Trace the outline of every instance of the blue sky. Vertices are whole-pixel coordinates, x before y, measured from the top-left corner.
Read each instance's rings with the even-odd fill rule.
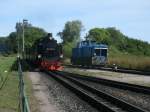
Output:
[[[150,1],[148,0],[0,0],[0,36],[5,36],[9,34],[10,32],[15,31],[15,23],[23,20],[23,18],[30,20],[28,21],[32,23],[32,25],[37,26],[43,28],[48,32],[53,32],[55,37],[57,32],[62,31],[64,25],[67,21],[76,20],[81,20],[84,26],[85,30],[82,34],[83,37],[89,30],[90,29],[96,27],[115,27],[125,34],[125,35],[149,42],[150,44]],[[56,38],[59,40],[58,36]]]

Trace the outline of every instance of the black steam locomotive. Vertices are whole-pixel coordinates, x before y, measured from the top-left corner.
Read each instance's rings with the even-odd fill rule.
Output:
[[[62,46],[59,44],[57,42],[53,37],[52,39],[52,33],[48,33],[48,35],[47,36],[40,39],[36,41],[35,42],[32,47],[27,49],[26,52],[26,56],[27,60],[29,60],[33,63],[37,65],[41,68],[47,70],[61,70],[64,68],[61,65],[61,60],[63,57],[62,50]]]

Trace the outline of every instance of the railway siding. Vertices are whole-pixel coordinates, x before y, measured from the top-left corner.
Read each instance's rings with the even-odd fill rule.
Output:
[[[99,70],[88,69],[78,68],[65,67],[64,71],[73,73],[77,73],[83,75],[98,77],[107,79],[117,81],[129,83],[134,84],[146,86],[150,87],[150,76],[139,75],[133,74],[123,73],[119,73],[107,71]]]
[[[99,109],[102,111],[106,111],[105,112],[109,110],[109,112],[111,111],[116,112],[121,112],[126,110],[127,111],[133,112],[137,111],[138,112],[147,112],[146,110],[140,109],[142,108],[135,105],[130,104],[129,102],[126,102],[117,98],[117,97],[118,96],[114,97],[106,92],[103,92],[95,88],[91,87],[88,82],[84,83],[83,82],[82,80],[81,82],[78,80],[73,78],[73,77],[77,77],[72,74],[69,75],[68,73],[64,72],[60,72],[52,73],[50,72],[51,75],[57,79],[55,80],[57,80],[65,86],[81,97],[81,99],[83,99],[85,100],[92,105],[94,104],[94,107]],[[109,101],[109,102],[102,100],[101,99],[101,98]],[[61,78],[62,76],[67,79],[65,79]],[[117,107],[113,107],[116,105],[118,105]],[[77,76],[79,80],[81,77],[80,78]],[[76,85],[72,84],[75,83]],[[99,96],[100,98],[100,99],[98,98]],[[111,104],[109,103],[110,101],[111,103]],[[70,80],[69,82],[67,81]],[[79,88],[81,87],[82,89]],[[119,109],[118,107],[119,105]],[[79,86],[76,86],[77,85]],[[83,89],[85,90],[82,90]],[[101,105],[103,106],[100,106]]]
[[[94,78],[82,77],[75,77],[71,75],[73,79],[74,81],[74,79],[81,82],[82,83],[84,83],[91,86],[92,87],[105,92],[114,96],[127,102],[131,102],[130,103],[138,106],[139,107],[143,107],[141,108],[148,110],[149,112],[150,108],[149,106],[150,104],[150,94],[149,96],[150,90],[147,88],[146,87],[147,91],[148,92],[144,91],[146,92],[142,91],[139,87],[139,89],[132,89],[126,88],[126,87],[122,85],[118,86],[116,86],[117,84],[114,85],[114,84],[110,82],[110,83],[104,80],[106,82],[104,83],[102,82],[103,80]],[[129,87],[132,88],[132,86]],[[108,85],[106,84],[109,83]],[[100,80],[101,80],[101,83],[100,81]],[[141,88],[143,88],[142,86]],[[94,80],[95,79],[95,82]]]

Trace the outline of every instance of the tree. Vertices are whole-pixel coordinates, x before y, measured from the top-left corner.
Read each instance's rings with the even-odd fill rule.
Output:
[[[8,47],[10,51],[11,52],[16,53],[17,51],[17,40],[16,36],[17,36],[16,32],[11,32],[7,38],[6,40],[6,44]]]
[[[0,53],[8,53],[9,50],[7,45],[6,42],[7,38],[5,37],[0,37]]]
[[[115,45],[119,50],[125,50],[127,45],[127,43],[126,36],[114,27],[109,27],[105,29],[109,32],[110,35],[110,38],[111,44]]]
[[[88,39],[97,41],[97,42],[109,44],[110,42],[109,43],[110,38],[109,40],[110,36],[110,35],[108,31],[103,28],[94,28],[90,30],[89,33],[89,34],[86,38]]]
[[[76,41],[78,41],[80,38],[81,32],[83,28],[83,26],[81,22],[82,21],[76,20],[74,21],[69,21],[66,23],[64,28],[63,31],[58,33],[57,35],[59,35],[63,41],[63,43],[71,42]]]
[[[16,27],[17,35],[19,39],[18,38],[20,45],[22,42],[23,31],[24,31],[24,35],[25,47],[31,47],[35,40],[36,40],[46,35],[47,33],[41,28],[35,27],[30,24],[30,22],[29,24],[27,20],[23,20],[23,23],[16,23]]]
[[[0,44],[5,44],[6,38],[7,37],[0,37]]]
[[[89,31],[89,33],[85,38],[87,39],[94,40],[98,42],[107,44],[113,48],[113,49],[117,49],[113,51],[118,51],[123,53],[127,53],[137,55],[143,55],[150,56],[150,44],[146,42],[144,42],[140,40],[129,38],[129,37],[125,35],[114,27],[111,27],[107,28],[94,28]]]
[[[27,28],[26,27],[24,34],[25,34],[24,38],[25,36],[25,47],[31,47],[36,40],[41,38],[47,35],[47,34],[43,29],[36,27],[32,27],[34,26]]]
[[[47,33],[42,29],[37,27],[32,26],[31,24],[25,23],[24,28],[24,33],[25,47],[28,48],[26,47],[31,47],[35,41],[36,40],[45,36],[46,36]],[[22,23],[17,23],[16,26],[16,30],[18,31],[10,33],[9,35],[6,39],[6,44],[11,51],[11,52],[16,53],[17,53],[18,49],[18,42],[19,44],[19,50],[21,53],[22,49],[22,30],[23,32],[22,27]]]

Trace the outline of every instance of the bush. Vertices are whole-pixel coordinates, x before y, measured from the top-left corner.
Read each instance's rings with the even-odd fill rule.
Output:
[[[70,58],[72,53],[72,48],[74,48],[75,44],[76,43],[73,43],[69,42],[71,43],[66,43],[63,45],[63,49],[64,57],[66,58]]]

